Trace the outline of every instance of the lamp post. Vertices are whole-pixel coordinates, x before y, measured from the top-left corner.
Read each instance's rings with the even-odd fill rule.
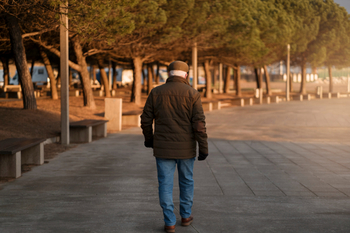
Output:
[[[223,64],[221,63],[219,63],[219,93],[223,93],[223,73],[222,75],[223,71],[222,73],[223,69]]]
[[[61,52],[60,60],[60,64],[61,86],[61,144],[65,145],[69,145],[70,141],[69,134],[69,69],[68,62],[69,58],[68,35],[68,15],[67,17],[68,9],[68,1],[61,3],[61,9],[60,22],[61,20],[60,29],[60,54]]]
[[[192,87],[195,89],[197,89],[198,77],[198,71],[197,54],[197,43],[194,43],[192,50],[192,64],[193,72]]]
[[[286,86],[286,101],[290,101],[290,80],[289,82],[290,76],[290,44],[288,44],[287,47],[287,65],[286,63],[287,67],[287,71]]]

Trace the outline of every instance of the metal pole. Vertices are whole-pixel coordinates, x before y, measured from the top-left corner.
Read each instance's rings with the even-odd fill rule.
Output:
[[[223,64],[221,63],[219,63],[219,93],[223,93],[223,71],[222,73],[223,69]]]
[[[112,87],[112,68],[111,61],[109,58],[109,68],[108,66],[109,72],[108,78],[109,80],[109,88],[111,91]]]
[[[69,56],[69,50],[68,41],[69,43],[68,34],[68,15],[67,17],[68,9],[68,1],[61,4],[61,14],[60,18],[61,22],[60,29],[60,54],[61,52],[60,61],[60,65],[61,87],[61,143],[64,145],[69,145],[70,141],[69,134],[69,68],[68,64]]]
[[[198,71],[197,54],[197,43],[194,43],[192,50],[192,62],[193,72],[192,87],[195,89],[197,89],[198,77]]]
[[[287,70],[286,87],[286,101],[290,101],[290,81],[289,83],[290,75],[290,44],[288,44],[287,47],[288,54],[287,55]]]

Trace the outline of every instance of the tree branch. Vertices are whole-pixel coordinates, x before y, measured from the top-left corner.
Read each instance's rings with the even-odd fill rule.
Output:
[[[58,25],[54,26],[53,28],[47,29],[41,30],[43,31],[28,33],[22,34],[22,38],[29,37],[42,34],[43,33],[55,30],[56,29],[60,26]]]
[[[47,45],[40,40],[37,40],[31,37],[30,38],[31,40],[36,43],[48,50],[57,56],[60,57],[60,51],[52,46]],[[77,64],[69,60],[68,62],[70,67],[79,72],[81,72],[81,67]]]
[[[84,57],[86,57],[101,53],[106,53],[109,51],[104,50],[92,49],[83,54]],[[112,50],[111,48],[110,50]]]

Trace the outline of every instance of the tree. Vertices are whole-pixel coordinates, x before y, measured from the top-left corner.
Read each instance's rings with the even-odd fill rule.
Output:
[[[5,17],[6,24],[8,28],[11,41],[11,45],[14,56],[15,63],[17,68],[17,71],[22,89],[23,99],[23,103],[24,109],[37,109],[36,100],[34,94],[34,90],[31,79],[31,76],[28,69],[27,61],[24,44],[23,43],[22,35],[18,20],[15,16],[8,14]]]
[[[107,97],[111,97],[111,94],[109,88],[109,84],[106,72],[104,68],[105,68],[103,58],[99,58],[98,60],[98,64],[100,72],[101,85],[102,83],[104,87],[105,95]]]
[[[51,98],[55,100],[58,99],[58,94],[56,85],[56,81],[52,68],[50,61],[45,51],[41,48],[40,51],[41,56],[44,64],[46,68],[50,80]]]

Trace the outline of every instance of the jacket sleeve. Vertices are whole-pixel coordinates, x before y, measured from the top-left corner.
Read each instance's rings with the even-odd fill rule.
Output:
[[[143,131],[144,139],[145,137],[145,142],[153,142],[153,128],[152,126],[154,117],[153,104],[153,97],[152,92],[151,92],[147,99],[146,103],[144,107],[143,112],[141,116],[141,127]]]
[[[202,106],[200,95],[199,94],[195,97],[192,114],[192,118],[191,123],[192,121],[192,127],[194,131],[195,138],[198,143],[199,148],[199,152],[203,154],[208,155],[208,146],[207,139],[206,126],[205,117]]]

